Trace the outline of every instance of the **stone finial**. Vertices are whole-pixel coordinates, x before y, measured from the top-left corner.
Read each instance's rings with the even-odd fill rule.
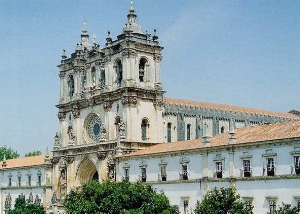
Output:
[[[63,48],[63,53],[61,57],[62,57],[62,60],[65,60],[67,58],[66,54],[66,50],[64,49]]]
[[[156,33],[156,29],[154,29],[154,34],[152,38],[153,38],[153,41],[157,41],[158,39],[158,37]]]
[[[110,35],[110,31],[108,31],[108,34],[106,38],[107,44],[110,44],[112,41],[112,39]]]
[[[5,168],[7,165],[6,158],[6,154],[4,152],[4,155],[2,163],[2,167]]]

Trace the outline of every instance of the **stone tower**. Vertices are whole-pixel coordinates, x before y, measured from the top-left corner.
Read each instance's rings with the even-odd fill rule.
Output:
[[[162,128],[163,93],[160,72],[161,52],[162,48],[159,44],[155,29],[153,36],[144,32],[137,22],[137,18],[133,4],[131,2],[127,22],[116,40],[112,39],[108,31],[105,47],[101,49],[100,44],[90,43],[88,32],[85,25],[82,30],[80,42],[71,56],[67,57],[64,50],[61,62],[58,66],[60,70],[59,74],[60,80],[60,99],[58,105],[59,130],[56,134],[52,161],[54,165],[54,185],[57,198],[62,200],[71,188],[96,180],[115,179],[115,156],[119,156],[163,141],[161,132]]]

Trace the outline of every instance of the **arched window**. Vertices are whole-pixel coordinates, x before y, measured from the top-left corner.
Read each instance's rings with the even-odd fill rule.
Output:
[[[223,125],[221,128],[221,133],[224,133],[225,129],[225,127]]]
[[[70,99],[74,96],[75,88],[74,84],[74,80],[73,75],[69,75],[68,85],[69,89],[69,95]]]
[[[95,67],[92,67],[91,70],[91,81],[92,85],[95,85],[96,83],[96,72]]]
[[[149,125],[150,127],[149,120],[146,118],[142,120],[141,127],[142,140],[145,141],[149,139]]]
[[[140,82],[144,82],[145,80],[145,74],[146,62],[147,62],[145,58],[142,58],[139,63],[139,78]]]
[[[187,127],[187,140],[190,140],[190,134],[191,128],[191,124],[188,124]]]
[[[123,77],[123,73],[122,64],[120,59],[119,58],[116,62],[116,81],[119,87],[120,86],[121,86],[122,81]]]
[[[172,123],[168,123],[167,126],[167,142],[171,142],[171,131]]]

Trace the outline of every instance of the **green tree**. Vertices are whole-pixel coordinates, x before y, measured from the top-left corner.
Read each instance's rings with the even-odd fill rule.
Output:
[[[194,211],[197,214],[248,214],[252,213],[252,207],[250,208],[246,208],[245,203],[240,200],[240,196],[236,193],[236,189],[232,187],[228,188],[223,188],[223,187],[219,189],[215,188],[207,192],[207,193],[202,201],[197,203],[196,207]]]
[[[84,213],[95,214],[103,213],[112,214],[141,214],[145,213],[168,214],[179,214],[178,206],[171,206],[168,198],[164,194],[163,192],[158,193],[153,189],[151,185],[147,185],[140,182],[134,184],[127,181],[117,182],[106,181],[101,184],[99,182],[93,181],[93,182],[73,190],[66,196],[64,203],[67,213],[78,214],[86,214]]]
[[[22,193],[18,198],[16,198],[15,202],[14,209],[11,210],[7,213],[10,214],[44,214],[46,213],[42,205],[30,204],[26,203],[25,197]]]
[[[292,207],[291,204],[285,204],[283,202],[281,207],[279,207],[279,209],[271,213],[274,214],[298,214],[300,211],[297,206]]]
[[[5,154],[6,159],[11,159],[18,158],[20,155],[15,151],[5,145],[5,146],[0,147],[0,161],[3,161],[4,155]]]
[[[37,151],[30,152],[24,155],[26,156],[24,157],[37,156],[42,154],[41,151],[37,150]]]

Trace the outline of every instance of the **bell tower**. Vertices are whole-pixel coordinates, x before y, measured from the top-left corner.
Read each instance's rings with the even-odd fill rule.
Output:
[[[58,66],[60,81],[60,97],[58,105],[59,130],[56,135],[53,151],[54,175],[56,194],[59,199],[63,199],[70,189],[88,182],[94,179],[101,181],[108,179],[114,180],[115,176],[114,157],[125,154],[159,143],[163,142],[162,126],[163,96],[164,92],[162,88],[160,69],[160,64],[162,59],[161,52],[163,48],[159,44],[155,29],[152,37],[148,32],[144,33],[137,21],[137,17],[132,1],[127,18],[127,22],[116,39],[112,38],[109,31],[103,48],[93,40],[92,45],[89,41],[89,36],[85,23],[82,30],[80,42],[76,47],[74,52],[68,58],[64,50],[61,62]]]

